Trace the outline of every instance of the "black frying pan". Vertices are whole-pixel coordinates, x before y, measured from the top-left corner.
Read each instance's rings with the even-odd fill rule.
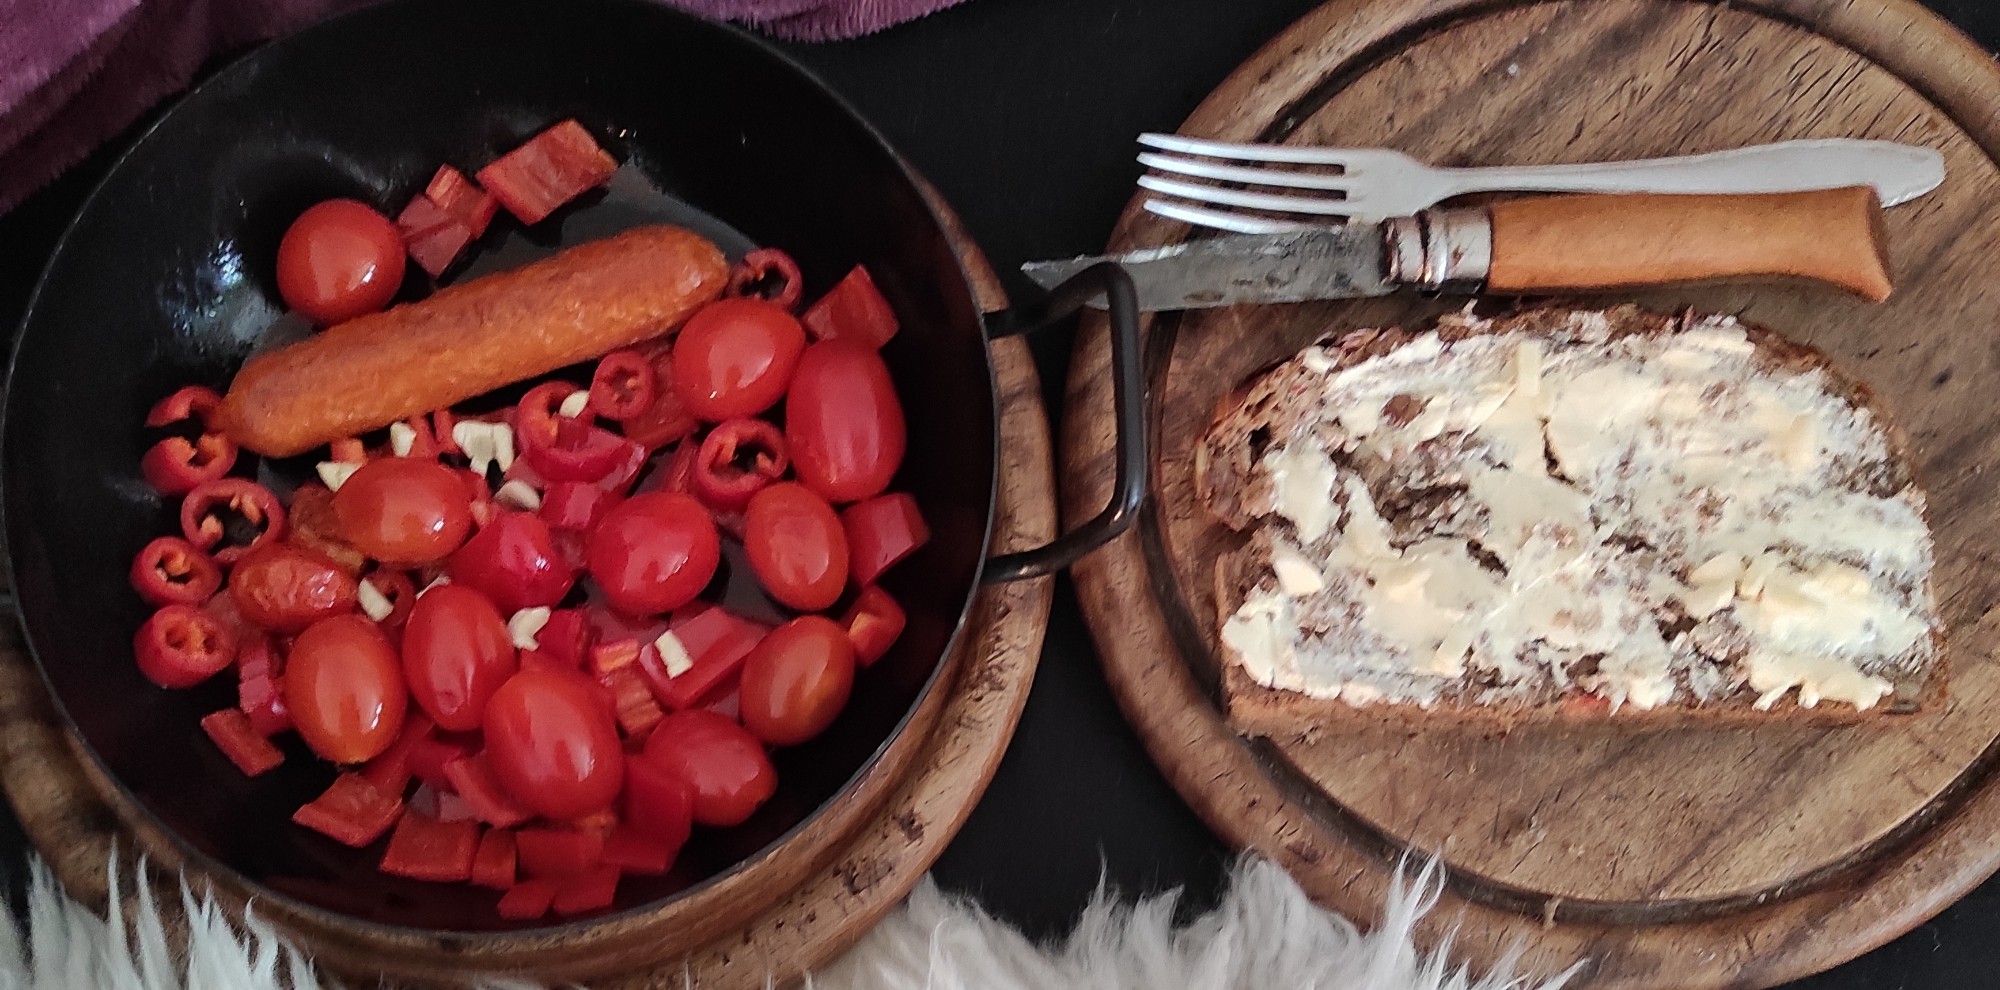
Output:
[[[173,530],[173,512],[137,476],[148,404],[185,382],[222,387],[258,341],[281,332],[272,263],[280,233],[305,206],[331,196],[355,196],[393,214],[442,161],[475,168],[551,123],[574,116],[627,164],[610,187],[529,231],[502,218],[458,281],[641,223],[671,221],[698,229],[735,254],[756,243],[784,247],[801,263],[811,297],[857,263],[868,265],[905,327],[885,352],[909,417],[909,453],[896,486],[918,496],[935,537],[885,582],[909,611],[909,628],[891,655],[864,673],[841,720],[815,743],[779,753],[780,791],[754,819],[735,830],[700,830],[669,877],[623,881],[618,909],[654,902],[724,873],[799,827],[867,768],[932,684],[980,582],[1047,573],[1124,530],[1145,494],[1134,322],[1122,271],[1099,269],[1030,310],[983,317],[939,219],[926,205],[916,179],[875,131],[817,79],[752,37],[638,0],[409,0],[343,17],[257,51],[206,83],[164,116],[116,165],[65,235],[28,309],[11,366],[0,465],[9,556],[29,643],[63,711],[108,772],[195,857],[304,904],[387,925],[465,931],[510,927],[493,913],[491,892],[386,878],[374,869],[380,847],[354,852],[288,823],[289,812],[324,788],[333,772],[291,740],[286,765],[254,782],[236,772],[199,731],[198,717],[234,702],[227,676],[185,693],[154,689],[133,668],[129,640],[146,611],[124,584],[128,560],[149,537]],[[1097,519],[1033,553],[987,557],[995,495],[996,405],[986,337],[1039,327],[1107,288],[1116,306],[1124,426],[1117,498]],[[276,484],[302,477],[310,465],[279,462],[259,467]],[[403,299],[432,289],[413,265]]]

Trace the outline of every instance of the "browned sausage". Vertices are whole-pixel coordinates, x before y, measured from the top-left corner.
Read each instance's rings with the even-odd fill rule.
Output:
[[[654,225],[582,245],[518,269],[493,274],[441,290],[429,298],[338,324],[315,336],[250,359],[235,378],[220,410],[223,428],[239,445],[267,456],[289,456],[338,439],[350,437],[660,335],[721,293],[728,279],[728,263],[713,242],[682,228]]]

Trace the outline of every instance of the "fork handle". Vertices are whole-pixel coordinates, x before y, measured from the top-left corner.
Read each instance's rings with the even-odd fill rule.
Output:
[[[1488,205],[1492,235],[1486,286],[1491,291],[1516,292],[1614,288],[1745,277],[1798,277],[1829,283],[1873,302],[1885,300],[1893,290],[1883,241],[1880,203],[1871,187],[1856,186],[1839,189],[1775,194],[1731,195],[1578,195],[1503,201]]]
[[[1438,169],[1450,196],[1489,191],[1538,192],[1717,194],[1793,192],[1853,185],[1872,185],[1888,207],[1917,196],[1944,180],[1943,157],[1933,149],[1884,141],[1835,138],[1792,140],[1699,154],[1629,161],[1528,166],[1493,166]]]

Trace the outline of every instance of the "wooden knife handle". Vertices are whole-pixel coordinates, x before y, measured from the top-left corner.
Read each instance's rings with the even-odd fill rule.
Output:
[[[1491,291],[1518,292],[1628,287],[1736,277],[1789,276],[1823,281],[1878,303],[1893,291],[1884,246],[1880,205],[1872,187],[1858,186],[1824,191],[1745,195],[1577,195],[1503,201],[1491,204],[1492,250],[1487,286]]]

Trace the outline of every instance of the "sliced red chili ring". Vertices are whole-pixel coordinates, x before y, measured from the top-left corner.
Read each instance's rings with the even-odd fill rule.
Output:
[[[590,530],[602,515],[622,500],[620,496],[597,485],[577,482],[559,482],[550,486],[542,495],[542,503],[538,512],[543,521],[553,529],[583,532]]]
[[[760,419],[740,418],[719,423],[703,441],[692,468],[691,484],[695,495],[713,509],[736,510],[744,507],[755,493],[783,476],[789,464],[784,436],[776,425]]]
[[[799,267],[789,254],[779,249],[762,248],[749,252],[732,270],[726,293],[731,296],[746,296],[764,299],[789,311],[795,311],[803,296],[803,281]]]
[[[211,425],[213,415],[223,402],[223,397],[213,389],[197,385],[190,385],[182,388],[158,401],[149,411],[145,421],[146,426],[155,428],[169,426],[192,418],[198,420],[205,430]]]
[[[210,556],[183,538],[165,535],[148,543],[133,560],[130,575],[131,585],[147,603],[156,606],[176,603],[193,605],[205,602],[221,587],[222,570]]]
[[[530,440],[524,447],[523,454],[540,475],[552,482],[559,481],[598,482],[631,463],[636,448],[641,456],[644,451],[635,443],[578,419],[562,417],[555,427],[553,438]]]
[[[691,435],[699,425],[694,416],[685,409],[675,389],[670,345],[656,344],[645,348],[652,365],[654,384],[654,400],[647,409],[620,422],[620,429],[626,437],[650,449],[656,449]]]
[[[201,484],[188,493],[181,506],[180,518],[183,534],[191,544],[210,553],[219,564],[231,565],[249,550],[279,541],[285,533],[286,514],[283,504],[273,492],[251,481],[237,478],[223,478]],[[244,529],[250,530],[247,537],[238,537]]]
[[[559,420],[563,419],[559,411],[561,404],[581,388],[567,381],[549,381],[535,386],[522,396],[515,408],[514,428],[518,444],[524,449],[539,444],[545,445],[555,440]]]
[[[624,420],[638,415],[653,406],[656,394],[655,376],[651,360],[637,350],[623,349],[606,354],[596,366],[590,390],[590,409],[598,415],[615,420]]]
[[[690,439],[679,444],[667,457],[664,463],[648,480],[645,489],[684,493],[692,493],[694,466],[700,455],[700,444]]]
[[[166,688],[185,688],[198,684],[226,668],[236,656],[237,637],[212,616],[190,605],[170,604],[159,609],[141,625],[134,638],[134,656],[141,673],[156,684]]]
[[[141,456],[140,469],[145,481],[162,494],[170,496],[184,494],[202,483],[223,478],[234,465],[238,455],[237,445],[221,433],[203,432],[193,440],[179,436],[169,436],[158,441]]]
[[[391,607],[390,614],[377,622],[385,628],[399,627],[408,617],[413,608],[417,593],[411,578],[401,570],[377,569],[361,579],[388,601]]]

